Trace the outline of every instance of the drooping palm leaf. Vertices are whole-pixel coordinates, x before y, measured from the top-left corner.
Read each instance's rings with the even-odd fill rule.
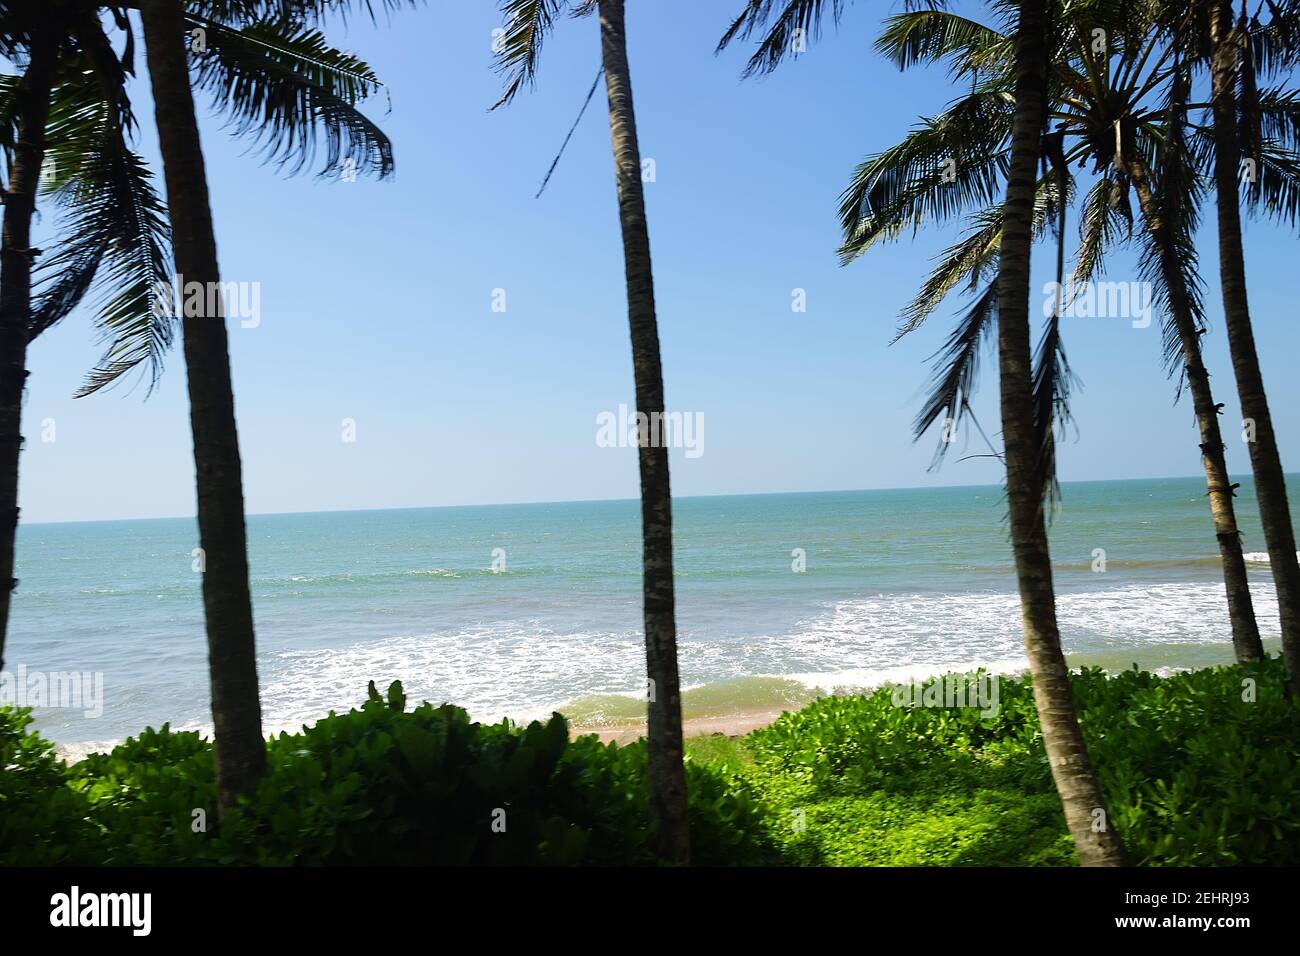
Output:
[[[381,88],[370,66],[352,55],[331,48],[320,31],[286,25],[281,21],[262,21],[235,29],[208,19],[192,18],[188,21],[206,30],[206,53],[194,55],[195,87],[207,91],[227,114],[237,135],[249,135],[259,144],[266,159],[295,174],[313,160],[322,133],[327,153],[320,176],[334,174],[346,163],[353,163],[358,172],[376,172],[380,178],[390,175],[394,167],[392,144],[382,130],[356,108]]]
[[[894,342],[921,326],[960,282],[969,281],[972,289],[977,285],[986,269],[995,264],[1003,227],[1003,212],[1000,206],[994,209],[981,211],[974,216],[975,223],[962,240],[944,250],[938,258],[939,262],[916,296],[903,311],[901,323],[895,335]]]
[[[1007,74],[1013,46],[1010,38],[980,23],[944,10],[928,9],[907,12],[887,18],[884,30],[876,42],[876,49],[902,70],[914,65],[951,59],[955,76],[992,71]]]
[[[1033,379],[1032,383],[1036,456],[1035,480],[1038,496],[1049,503],[1048,517],[1053,513],[1060,500],[1060,490],[1056,472],[1056,443],[1061,432],[1073,422],[1069,403],[1071,391],[1079,382],[1071,369],[1064,348],[1061,335],[1061,316],[1055,313],[1048,321],[1033,357]]]
[[[95,324],[107,346],[103,357],[77,394],[83,396],[106,386],[137,367],[146,366],[151,389],[161,374],[164,355],[173,340],[173,318],[157,309],[157,289],[169,279],[169,237],[164,202],[156,191],[148,165],[125,144],[118,105],[104,100],[96,83],[62,84],[53,97],[47,135],[54,172],[43,190],[63,212],[61,233],[66,236],[36,270],[30,334],[33,338],[62,319],[92,291],[97,295]]]
[[[924,119],[902,142],[872,156],[859,165],[841,198],[840,217],[845,239],[840,250],[841,261],[847,263],[861,255],[880,239],[892,240],[907,229],[917,230],[928,220],[946,220],[973,207],[986,207],[998,201],[1000,184],[1007,174],[1008,156],[1005,146],[1009,130],[1010,103],[1001,91],[978,90],[962,98],[934,118]]]
[[[944,421],[944,430],[930,467],[936,467],[946,453],[969,408],[969,401],[976,389],[981,349],[995,329],[997,313],[997,282],[990,282],[961,318],[941,349],[933,357],[932,376],[925,401],[913,424],[913,439],[918,439],[938,421]]]
[[[503,32],[496,42],[495,51],[496,69],[506,76],[506,87],[500,99],[493,105],[495,109],[510,102],[521,90],[534,84],[542,46],[555,21],[569,5],[569,0],[503,0],[501,7],[505,20]]]
[[[715,52],[720,52],[736,39],[747,40],[766,26],[767,30],[743,71],[744,77],[770,72],[776,68],[787,54],[796,55],[794,40],[799,35],[814,40],[820,36],[824,14],[829,13],[834,23],[838,23],[845,7],[845,0],[748,0],[745,7],[732,23],[719,42]]]
[[[938,263],[917,294],[901,314],[902,321],[894,337],[895,342],[920,327],[958,285],[964,282],[973,293],[986,275],[996,268],[1004,218],[1002,205],[972,213],[965,238],[944,250],[937,258]],[[1032,229],[1035,240],[1041,237],[1055,207],[1055,194],[1058,188],[1054,176],[1045,176],[1037,182],[1032,222]]]
[[[1155,177],[1154,186],[1159,213],[1154,236],[1150,231],[1145,235],[1140,267],[1144,279],[1152,284],[1156,300],[1168,316],[1162,326],[1166,371],[1182,385],[1186,357],[1173,312],[1182,302],[1198,329],[1205,329],[1204,284],[1199,273],[1199,258],[1195,238],[1199,225],[1199,212],[1205,191],[1205,181],[1196,168],[1195,155],[1189,145],[1183,120],[1190,84],[1186,69],[1178,71],[1167,92],[1163,138],[1139,136],[1139,144],[1149,158],[1148,165]],[[1177,276],[1176,287],[1171,287],[1167,261]]]
[[[1294,228],[1300,220],[1300,156],[1294,150],[1278,148],[1272,141],[1268,141],[1262,146],[1255,171],[1254,182],[1246,184],[1245,203],[1252,212],[1260,212]]]
[[[1080,216],[1080,240],[1070,286],[1077,288],[1092,280],[1098,275],[1107,252],[1114,247],[1129,240],[1133,230],[1133,212],[1128,198],[1127,181],[1112,169],[1108,169],[1105,175],[1097,180],[1083,200]]]

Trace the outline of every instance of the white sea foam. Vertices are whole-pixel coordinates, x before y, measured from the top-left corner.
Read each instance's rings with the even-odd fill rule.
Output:
[[[1270,563],[1270,555],[1266,552],[1247,552],[1242,555],[1245,561],[1251,563],[1259,563],[1266,564]],[[1297,558],[1300,558],[1300,552],[1297,552]]]
[[[367,682],[373,680],[382,693],[393,680],[401,680],[409,701],[454,702],[480,720],[540,718],[567,702],[600,695],[640,696],[644,691],[644,650],[639,630],[558,630],[538,618],[489,623],[448,633],[410,634],[338,647],[291,650],[264,654],[261,663],[264,726],[268,733],[297,730],[333,710],[343,712],[364,702]],[[778,633],[698,633],[685,628],[678,638],[683,686],[698,687],[749,677],[785,677],[825,691],[925,679],[944,672],[982,669],[1003,674],[1023,671],[1025,663],[1019,601],[1017,594],[991,591],[959,594],[892,593],[827,603],[817,612]],[[1066,653],[1150,655],[1188,645],[1219,648],[1229,640],[1226,600],[1221,582],[1138,585],[1058,594],[1058,614]],[[1262,633],[1267,637],[1278,634],[1277,606],[1270,581],[1261,580],[1251,589]],[[102,741],[63,745],[59,753],[73,758],[106,746]],[[207,726],[180,727],[211,732]]]
[[[568,701],[599,694],[643,694],[644,652],[639,632],[558,632],[538,620],[497,623],[451,634],[409,635],[339,648],[279,653],[263,687],[267,724],[294,726],[361,703],[369,679],[381,689],[400,679],[410,700],[450,701],[467,708],[477,719],[533,719]],[[994,673],[1013,673],[1025,667],[1018,595],[990,592],[958,595],[894,594],[836,602],[782,634],[721,636],[683,632],[679,639],[683,685],[697,687],[743,677],[780,676],[817,688],[866,687],[982,667]],[[1058,615],[1067,652],[1117,652],[1172,645],[1217,646],[1228,639],[1226,600],[1221,584],[1130,585],[1126,587],[1058,595]],[[1276,602],[1267,581],[1252,588],[1262,633],[1275,636],[1278,629]]]

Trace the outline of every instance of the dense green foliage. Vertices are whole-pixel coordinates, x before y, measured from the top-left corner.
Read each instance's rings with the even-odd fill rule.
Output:
[[[29,718],[23,711],[0,711],[0,727],[5,728],[0,761],[0,861],[38,863],[178,864],[599,864],[652,862],[646,831],[645,745],[604,746],[593,736],[570,741],[563,717],[522,727],[473,723],[461,708],[424,704],[409,712],[399,683],[383,699],[374,691],[361,709],[329,716],[297,734],[282,734],[268,743],[268,774],[252,798],[218,825],[211,745],[197,734],[148,730],[104,754],[95,754],[65,770],[53,758],[48,744],[21,731]],[[762,826],[745,794],[728,790],[706,766],[691,767],[692,825],[701,862],[759,862],[766,859]]]
[[[399,684],[354,710],[268,742],[269,775],[243,808],[217,825],[211,746],[196,734],[151,730],[67,768],[54,758],[50,745],[26,731],[27,713],[0,709],[0,862],[151,864],[606,864],[651,862],[646,820],[645,745],[604,745],[595,736],[569,740],[563,717],[522,727],[473,723],[460,708],[424,704],[408,711]],[[696,737],[687,748],[695,861],[705,864],[1071,865],[1075,856],[1051,782],[1028,679],[1002,678],[997,715],[985,718],[976,709],[894,706],[889,687],[866,696],[822,698],[745,738]],[[1073,677],[1083,728],[1106,792],[1112,820],[1133,862],[1150,865],[1294,864],[1300,861],[1300,763],[1300,706],[1283,698],[1279,661],[1246,672],[1227,666],[1163,677],[1134,670],[1111,677],[1093,668]],[[195,810],[206,813],[206,827],[196,827]]]
[[[1050,775],[1028,676],[1000,679],[998,714],[984,719],[976,709],[895,707],[888,688],[864,697],[825,697],[738,742],[715,742],[708,755],[757,792],[785,858],[806,864],[981,865],[1074,863],[1076,859]],[[1111,818],[1132,862],[1144,865],[1297,864],[1300,860],[1300,773],[1300,707],[1284,698],[1282,662],[1274,660],[1245,672],[1233,666],[1187,672],[1164,678],[1134,670],[1111,676],[1092,668],[1072,676],[1081,725],[1101,780]]]

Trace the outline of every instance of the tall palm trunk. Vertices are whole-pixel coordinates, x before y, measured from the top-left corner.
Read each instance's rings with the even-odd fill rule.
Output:
[[[1300,673],[1300,570],[1285,481],[1258,360],[1249,313],[1239,207],[1237,113],[1234,84],[1239,38],[1233,30],[1230,4],[1217,0],[1211,6],[1212,78],[1220,272],[1227,334],[1243,417],[1253,423],[1254,435],[1248,444],[1260,514],[1278,599],[1283,653],[1293,693]]]
[[[1015,113],[998,280],[998,337],[1001,402],[1011,533],[1022,608],[1022,619],[1037,708],[1049,760],[1068,826],[1083,865],[1122,865],[1122,850],[1105,817],[1102,793],[1080,730],[1056,620],[1052,573],[1043,510],[1043,491],[1037,479],[1039,449],[1035,435],[1029,317],[1031,226],[1046,102],[1045,0],[1021,0],[1016,47]]]
[[[36,252],[30,248],[30,231],[45,151],[45,132],[58,45],[54,37],[37,35],[32,42],[29,62],[15,92],[18,130],[8,188],[4,198],[3,237],[0,246],[0,671],[4,666],[4,650],[12,593],[18,582],[13,578],[16,529],[19,515],[18,500],[19,457],[23,440],[21,432],[22,401],[27,376],[26,359],[31,317],[31,273]]]
[[[218,796],[222,808],[232,805],[236,796],[249,790],[265,772],[266,750],[262,730],[247,557],[241,470],[224,312],[218,295],[217,315],[191,314],[187,307],[182,322],[196,472],[198,525],[205,566],[202,585],[208,643]],[[159,139],[164,168],[176,269],[186,284],[199,281],[205,289],[219,288],[219,268],[204,164],[189,78],[181,5],[177,0],[144,0],[141,11]]]
[[[1234,650],[1237,661],[1243,663],[1262,659],[1264,653],[1254,613],[1239,531],[1236,523],[1232,486],[1228,474],[1217,409],[1202,355],[1199,335],[1169,224],[1154,192],[1146,163],[1130,148],[1124,152],[1124,160],[1138,199],[1145,226],[1157,248],[1162,273],[1169,297],[1169,309],[1181,346],[1186,376],[1201,437],[1201,450],[1212,514],[1223,567]]]
[[[652,823],[656,827],[659,856],[681,866],[689,863],[689,838],[675,622],[670,488],[668,452],[662,441],[649,441],[643,436],[639,449],[643,536],[643,592],[647,671],[650,678],[647,727],[649,800]],[[641,164],[626,47],[623,0],[599,0],[599,18],[623,245],[637,409],[648,417],[663,412],[665,405],[654,297],[652,268],[641,174]]]

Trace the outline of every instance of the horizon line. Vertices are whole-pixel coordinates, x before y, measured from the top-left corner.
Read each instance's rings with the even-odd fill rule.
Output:
[[[638,497],[610,497],[612,498],[558,499],[431,505],[393,506],[292,511],[247,512],[244,518],[376,512],[525,506],[600,503],[638,502]],[[730,497],[759,497],[810,494],[833,494],[894,491],[924,491],[950,489],[1003,488],[1002,483],[973,483],[950,485],[922,485],[861,488],[842,488],[796,491],[736,492],[694,495],[672,495],[673,500],[687,500]],[[69,519],[23,522],[18,527],[32,527],[49,525],[181,520],[197,518],[196,513],[177,515],[92,519]],[[1083,484],[1182,480],[1204,477],[1200,475],[1170,475],[1149,477],[1062,480],[1061,486]],[[1285,472],[1285,476],[1300,475],[1295,472]],[[1254,475],[1237,475],[1252,480]]]

